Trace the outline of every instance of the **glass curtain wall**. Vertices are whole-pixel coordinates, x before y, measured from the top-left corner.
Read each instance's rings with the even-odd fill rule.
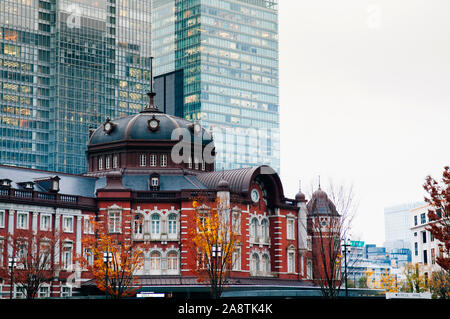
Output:
[[[139,112],[147,103],[146,93],[150,84],[151,18],[149,2],[144,0],[104,0],[100,1],[80,0],[15,0],[11,1],[0,1],[0,94],[1,128],[0,163],[77,174],[86,172],[85,150],[89,135],[89,128],[96,128],[108,118],[115,118]]]
[[[46,169],[48,164],[49,136],[50,76],[51,78],[50,66],[51,22],[52,24],[51,6],[50,2],[27,0],[0,1],[0,140],[0,164],[4,164],[30,167],[38,169]]]
[[[255,0],[158,0],[153,2],[155,75],[182,69],[184,73],[184,118],[198,122],[213,131],[217,152],[216,169],[229,169],[256,165],[267,164],[279,172],[280,168],[279,146],[278,31],[277,3],[273,1]]]

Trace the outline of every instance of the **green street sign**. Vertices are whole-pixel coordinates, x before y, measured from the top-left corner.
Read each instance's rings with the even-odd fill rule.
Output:
[[[363,247],[364,245],[364,241],[350,241],[350,246],[353,247]]]

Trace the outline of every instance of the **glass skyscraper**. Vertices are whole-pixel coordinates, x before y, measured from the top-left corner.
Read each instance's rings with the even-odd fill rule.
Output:
[[[278,12],[277,1],[258,0],[152,0],[153,23],[152,28],[152,44],[154,59],[155,89],[157,93],[156,105],[167,110],[179,110],[181,103],[182,116],[189,120],[198,121],[206,128],[213,132],[217,151],[216,169],[229,169],[263,164],[267,164],[279,172],[280,167],[279,148],[278,31]],[[176,99],[166,100],[167,92],[179,93],[175,83],[182,83],[182,101]]]
[[[0,128],[1,135],[0,163],[76,174],[86,172],[85,152],[90,127],[97,128],[107,117],[115,118],[139,112],[147,103],[146,92],[150,86],[151,24],[150,4],[144,0],[105,0],[101,1],[79,0],[2,0],[0,4]]]

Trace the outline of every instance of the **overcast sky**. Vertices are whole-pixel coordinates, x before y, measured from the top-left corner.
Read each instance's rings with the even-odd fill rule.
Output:
[[[298,179],[306,189],[320,174],[323,186],[329,178],[336,183],[353,183],[355,195],[359,198],[359,208],[352,233],[355,238],[380,245],[384,243],[384,207],[423,200],[424,193],[422,186],[427,175],[441,178],[444,165],[450,165],[450,116],[450,0],[372,0],[279,0],[281,140],[281,176],[286,197],[293,198],[298,190]]]

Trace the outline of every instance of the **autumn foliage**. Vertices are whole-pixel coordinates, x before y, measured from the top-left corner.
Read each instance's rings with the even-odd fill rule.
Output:
[[[214,298],[220,297],[232,266],[232,256],[237,244],[239,240],[237,233],[234,231],[231,223],[230,210],[224,207],[217,198],[214,202],[208,202],[203,198],[199,198],[193,201],[193,206],[195,210],[195,223],[189,233],[190,242],[192,246],[191,252],[196,256],[192,259],[195,264],[190,266],[195,272],[199,282],[208,282],[211,288],[211,293]]]
[[[450,195],[450,166],[445,166],[441,183],[438,182],[430,176],[427,176],[424,188],[428,192],[428,197],[425,197],[425,201],[431,206],[428,212],[430,223],[427,228],[440,243],[440,249],[441,253],[436,258],[436,263],[444,269],[445,271],[450,272]]]
[[[11,255],[7,256],[14,259],[15,265],[12,271],[14,285],[23,289],[27,299],[31,299],[36,298],[40,287],[45,283],[49,283],[56,277],[61,265],[58,260],[55,260],[56,248],[60,243],[58,234],[50,232],[35,232],[32,230],[27,230],[17,229],[12,236],[10,233],[4,241],[3,251],[9,251]],[[6,281],[10,281],[11,275],[11,270],[7,260],[0,268],[0,278]]]
[[[143,247],[130,241],[109,233],[107,228],[102,226],[102,224],[92,220],[95,232],[95,236],[86,237],[83,241],[83,245],[85,249],[85,253],[77,258],[83,268],[91,272],[98,289],[105,292],[113,298],[117,299],[134,295],[138,287],[135,275],[135,271],[139,270],[143,265]]]

